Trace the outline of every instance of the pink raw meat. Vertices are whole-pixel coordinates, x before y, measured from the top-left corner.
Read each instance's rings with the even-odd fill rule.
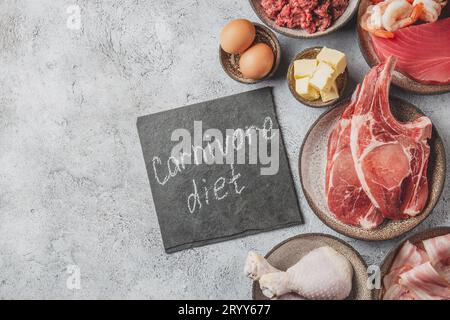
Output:
[[[328,145],[326,176],[326,190],[328,205],[331,212],[335,215],[337,219],[347,224],[361,226],[365,229],[371,229],[381,224],[384,219],[382,215],[378,212],[372,204],[362,188],[355,170],[350,148],[350,125],[355,103],[359,93],[359,86],[358,86],[349,104],[346,108],[340,119],[335,126],[329,138]]]
[[[309,33],[314,33],[318,31],[323,31],[329,28],[335,20],[336,20],[344,13],[348,6],[348,0],[261,0],[261,6],[268,17],[275,22],[278,26],[290,28],[298,28],[306,30]]]
[[[396,256],[388,274],[383,277],[383,284],[386,291],[383,297],[384,300],[417,300],[418,298],[411,289],[403,285],[399,284],[400,275],[428,261],[428,257],[425,251],[412,244],[407,240]]]
[[[398,282],[400,274],[413,268],[429,260],[426,254],[423,250],[419,249],[408,241],[405,243],[397,254],[388,274],[383,278],[383,284],[385,288],[390,288],[394,284]]]
[[[383,296],[383,300],[417,300],[417,297],[406,287],[398,284],[394,284],[387,290]]]
[[[431,137],[432,127],[430,119],[423,116],[410,123],[402,123],[395,119],[390,110],[389,101],[389,89],[392,71],[395,65],[395,58],[389,57],[386,62],[372,69],[364,79],[351,121],[350,146],[356,172],[362,187],[374,206],[386,217],[393,219],[401,219],[419,214],[425,206],[428,196],[428,189],[427,170],[430,151],[427,140]]]
[[[272,19],[276,19],[276,18],[279,13],[288,2],[288,0],[262,0],[261,3],[262,8],[263,8],[268,16]]]
[[[433,267],[430,262],[426,262],[400,275],[399,284],[407,288],[414,293],[417,299],[426,300],[450,300],[450,288],[449,284]]]
[[[383,284],[385,291],[382,299],[386,300],[431,300],[450,299],[450,283],[448,278],[449,274],[448,264],[450,256],[450,234],[440,236],[423,241],[423,246],[425,250],[407,241],[398,252],[388,274],[383,279]]]
[[[398,60],[396,67],[398,71],[422,83],[429,84],[450,84],[450,18],[446,18],[433,23],[421,24],[397,30],[394,34],[394,39],[385,39],[374,36],[371,37],[377,54],[381,61],[386,61],[387,58],[392,55],[396,56]]]
[[[432,264],[438,273],[439,272],[450,284],[450,234],[437,237],[423,241],[423,244]]]

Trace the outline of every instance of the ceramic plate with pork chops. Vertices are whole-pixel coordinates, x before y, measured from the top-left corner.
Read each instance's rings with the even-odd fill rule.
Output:
[[[296,38],[314,38],[326,35],[338,30],[351,20],[358,8],[359,0],[321,0],[317,1],[307,0],[249,0],[253,9],[263,23],[274,30],[286,36]]]
[[[450,92],[450,6],[446,1],[434,0],[419,0],[409,3],[405,0],[386,0],[377,4],[377,10],[373,10],[372,0],[361,0],[358,12],[357,30],[360,48],[364,57],[370,66],[374,66],[385,60],[391,55],[396,56],[398,61],[392,80],[393,84],[407,91],[422,94],[434,94]],[[394,25],[386,27],[393,32],[382,30],[375,30],[368,32],[367,22],[368,18],[372,22],[380,18],[380,25],[382,21],[392,21]],[[383,9],[385,5],[396,6],[397,10],[388,10]],[[411,18],[404,15],[412,9],[411,16],[415,16],[412,21],[406,22]],[[376,16],[375,11],[384,12],[384,14]],[[397,29],[399,24],[406,26]],[[413,21],[415,21],[412,25],[408,25]],[[393,16],[388,14],[394,12]]]
[[[329,252],[334,252],[334,257],[338,256],[347,261],[350,265],[351,272],[350,287],[350,292],[345,299],[352,300],[371,300],[373,297],[373,291],[369,289],[366,284],[368,278],[367,271],[367,267],[363,259],[355,249],[345,242],[332,236],[317,233],[299,235],[286,240],[277,245],[265,255],[265,259],[259,256],[260,262],[269,263],[271,269],[274,268],[278,271],[284,271],[296,265],[298,270],[305,271],[295,279],[301,283],[303,273],[307,273],[306,286],[304,289],[305,295],[310,291],[317,291],[323,294],[327,292],[327,282],[334,279],[321,276],[321,281],[315,283],[308,280],[314,280],[314,273],[319,272],[322,265],[327,264],[326,257],[320,255]],[[259,281],[253,281],[252,296],[254,300],[268,300],[261,290]],[[303,300],[304,298],[296,294],[289,293],[276,298],[280,300]],[[312,252],[316,252],[315,257],[311,257]],[[266,268],[258,268],[260,272]],[[315,299],[321,299],[320,294]],[[330,274],[328,267],[327,274]],[[319,288],[314,288],[316,284]],[[316,266],[314,262],[319,263]],[[308,254],[311,258],[307,258]]]
[[[444,145],[436,129],[428,118],[416,107],[402,100],[392,97],[388,100],[390,80],[395,63],[393,58],[371,69],[362,83],[358,85],[351,99],[341,103],[335,108],[321,116],[308,132],[301,149],[299,162],[302,187],[307,201],[315,213],[323,222],[336,231],[351,237],[368,240],[385,240],[399,236],[415,227],[429,215],[439,199],[444,185],[446,166]]]

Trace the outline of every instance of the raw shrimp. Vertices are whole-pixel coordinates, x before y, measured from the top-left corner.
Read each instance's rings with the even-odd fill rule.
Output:
[[[377,36],[385,38],[393,38],[394,36],[393,32],[398,29],[411,25],[418,20],[423,11],[424,4],[419,2],[416,6],[405,0],[386,0],[371,6],[369,6],[366,12],[363,16],[361,22],[363,29]]]
[[[380,3],[368,6],[368,7],[361,19],[361,27],[365,30],[378,36],[382,37],[389,38],[389,34],[385,33],[386,31],[383,30],[382,21],[382,16],[387,3],[392,0],[387,0],[384,2],[380,2]]]
[[[409,1],[403,0],[394,0],[389,3],[386,7],[382,17],[382,23],[385,30],[392,32],[398,29],[406,27],[416,22],[420,17],[423,12],[424,4],[419,2],[419,3],[411,5]],[[418,0],[421,1],[435,1],[433,0]]]
[[[430,0],[414,0],[413,5],[417,5],[420,3],[422,3],[424,7],[419,19],[426,22],[433,22],[437,21],[439,16],[440,16],[442,9],[446,4],[446,1]]]
[[[378,5],[373,5],[368,7],[366,14],[367,15],[366,20],[367,28],[371,29],[372,30],[381,29],[383,28],[382,21],[382,17],[386,6],[387,6],[388,2]]]

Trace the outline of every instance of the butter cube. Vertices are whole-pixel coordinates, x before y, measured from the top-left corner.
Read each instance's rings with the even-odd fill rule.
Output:
[[[344,72],[347,66],[347,62],[346,55],[343,53],[337,50],[331,49],[324,47],[319,53],[317,56],[317,60],[320,62],[324,62],[328,64],[333,67],[336,71],[336,77],[340,74]]]
[[[310,80],[310,84],[317,90],[321,91],[326,90],[330,87],[336,76],[335,74],[335,70],[329,65],[328,64],[323,62],[319,62],[319,65],[318,65],[316,70]]]
[[[336,82],[337,81],[333,80],[332,83],[329,88],[319,92],[323,102],[327,102],[338,98],[339,96],[339,94]]]
[[[296,79],[306,77],[312,77],[313,74],[316,69],[317,65],[317,60],[315,59],[302,59],[294,61],[294,76]]]
[[[295,86],[296,91],[299,95],[305,99],[310,100],[314,100],[318,99],[320,96],[320,92],[310,85],[310,78],[308,77],[304,77],[302,78],[294,80],[296,81]]]

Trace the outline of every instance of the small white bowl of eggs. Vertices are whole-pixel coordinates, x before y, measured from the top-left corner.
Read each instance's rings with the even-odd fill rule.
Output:
[[[220,35],[220,47],[219,52],[221,65],[226,73],[233,79],[242,83],[251,84],[259,82],[272,76],[275,72],[280,62],[281,50],[278,40],[273,32],[263,25],[243,19],[237,19],[231,21],[224,26]]]

